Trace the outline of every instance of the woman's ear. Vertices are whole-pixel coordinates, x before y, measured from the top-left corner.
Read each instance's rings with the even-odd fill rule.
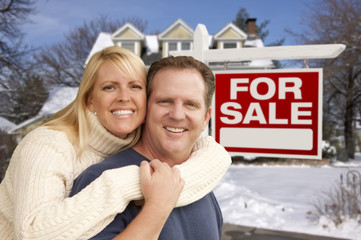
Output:
[[[92,96],[89,96],[87,102],[87,107],[89,111],[94,112],[95,112],[93,101],[93,100]]]

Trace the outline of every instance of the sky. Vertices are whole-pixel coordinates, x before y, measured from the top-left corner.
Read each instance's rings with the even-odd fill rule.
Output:
[[[310,213],[315,214],[316,212],[312,203],[322,199],[322,193],[327,193],[340,182],[340,175],[342,174],[345,180],[348,171],[352,169],[361,173],[361,154],[357,153],[356,159],[349,162],[347,164],[336,161],[333,166],[313,167],[303,165],[293,166],[260,166],[232,165],[219,184],[216,188],[214,192],[222,211],[224,222],[239,225],[264,229],[277,230],[338,238],[343,238],[357,240],[361,240],[361,217],[360,213],[358,221],[345,218],[343,225],[336,227],[330,223],[330,219],[326,217],[322,217],[319,221],[313,221]],[[355,181],[361,181],[360,177]],[[325,224],[327,228],[323,227]]]
[[[81,26],[84,22],[92,20],[101,15],[107,16],[111,19],[120,18],[118,19],[137,17],[147,22],[146,33],[158,31],[163,31],[179,18],[183,19],[189,26],[195,29],[199,23],[204,24],[207,29],[209,34],[215,34],[230,22],[235,20],[237,13],[241,7],[246,8],[251,18],[257,18],[257,23],[259,24],[266,20],[271,20],[267,28],[270,33],[265,42],[266,45],[284,37],[286,38],[284,45],[296,45],[296,40],[285,34],[284,29],[289,28],[296,32],[302,31],[302,25],[300,21],[301,14],[304,14],[306,10],[305,2],[310,3],[318,0],[225,0],[221,1],[217,0],[185,0],[181,1],[169,0],[156,0],[152,1],[142,0],[136,0],[132,1],[126,0],[64,0],[60,1],[52,0],[36,0],[35,8],[36,12],[29,17],[30,22],[23,25],[23,29],[26,35],[25,40],[28,45],[35,46],[40,46],[46,44],[52,44],[64,40],[64,35],[75,27]]]

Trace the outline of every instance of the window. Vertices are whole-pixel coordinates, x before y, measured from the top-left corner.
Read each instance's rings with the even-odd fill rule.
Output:
[[[122,43],[121,46],[122,47],[132,51],[135,52],[135,44],[133,43]]]
[[[184,50],[190,50],[190,43],[189,42],[187,43],[182,43],[181,45],[181,49]]]
[[[168,51],[168,52],[171,51],[176,51],[187,50],[191,50],[191,42],[183,42],[179,41],[177,42],[169,42],[167,43]]]
[[[233,48],[237,48],[237,43],[223,43],[223,48],[226,49]]]
[[[168,50],[171,51],[176,51],[177,49],[177,43],[176,42],[172,42],[168,44]]]

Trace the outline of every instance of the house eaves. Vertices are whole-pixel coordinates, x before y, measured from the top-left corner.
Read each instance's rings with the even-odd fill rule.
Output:
[[[158,39],[161,40],[174,40],[179,38],[171,38],[167,37],[171,32],[179,26],[185,30],[191,37],[192,35],[192,37],[188,39],[193,39],[193,35],[194,31],[193,28],[192,28],[181,19],[179,19],[172,24],[165,30],[161,33],[159,35]]]

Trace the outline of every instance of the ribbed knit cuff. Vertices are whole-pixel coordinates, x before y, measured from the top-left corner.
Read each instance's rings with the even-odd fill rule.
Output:
[[[139,166],[132,165],[126,167],[108,170],[109,180],[110,178],[114,185],[112,188],[117,192],[116,197],[123,199],[125,203],[129,203],[131,201],[135,200],[139,200],[143,198],[140,188]],[[120,208],[120,212],[124,211]]]
[[[217,185],[228,169],[231,163],[231,158],[227,151],[220,144],[216,143],[212,137],[201,137],[196,143],[190,158],[186,162],[176,166],[180,169],[182,178],[185,180],[185,186],[177,203],[176,207],[187,205],[200,199],[213,190]]]

